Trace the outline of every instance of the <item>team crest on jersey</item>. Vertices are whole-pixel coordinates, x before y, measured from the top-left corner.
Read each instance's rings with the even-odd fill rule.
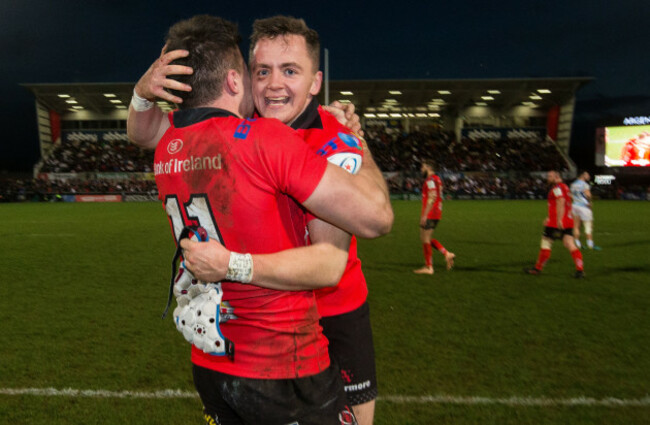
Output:
[[[347,152],[337,153],[332,155],[327,158],[328,161],[342,168],[352,174],[356,174],[361,166],[362,161],[362,157],[358,154]]]
[[[338,137],[348,146],[354,148],[361,149],[361,145],[358,139],[354,136],[350,134],[342,133],[338,133]]]
[[[172,155],[177,153],[181,151],[183,147],[183,141],[180,139],[174,139],[169,142],[169,143],[167,147],[167,152]]]
[[[339,414],[339,418],[341,425],[354,425],[357,423],[355,418],[353,414],[350,410],[348,406],[345,406],[341,412]]]

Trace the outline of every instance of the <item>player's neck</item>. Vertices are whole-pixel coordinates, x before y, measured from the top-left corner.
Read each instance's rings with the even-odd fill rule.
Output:
[[[284,123],[288,126],[292,126],[296,120],[297,120],[302,117],[305,112],[311,104],[313,97],[314,96],[309,96],[303,108],[300,113],[293,118],[290,122]]]
[[[226,94],[222,94],[219,98],[207,104],[200,106],[203,107],[216,108],[224,110],[233,114],[242,119],[239,109],[239,102],[234,98]]]

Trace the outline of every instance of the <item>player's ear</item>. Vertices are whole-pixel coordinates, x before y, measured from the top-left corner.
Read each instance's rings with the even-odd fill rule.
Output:
[[[243,88],[242,77],[240,73],[233,69],[229,69],[226,76],[224,83],[226,91],[230,94],[234,95],[239,93]]]
[[[319,93],[321,88],[323,75],[322,71],[318,71],[314,76],[311,87],[310,88],[310,92],[309,90],[310,95],[315,96]]]

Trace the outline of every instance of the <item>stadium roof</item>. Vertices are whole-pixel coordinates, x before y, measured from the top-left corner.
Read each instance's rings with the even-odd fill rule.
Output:
[[[377,80],[329,81],[329,99],[355,103],[358,113],[370,117],[380,114],[379,118],[385,118],[384,114],[394,117],[404,114],[433,117],[447,114],[456,115],[465,108],[473,106],[489,106],[491,110],[505,112],[518,105],[529,106],[545,110],[555,105],[562,105],[571,100],[578,89],[594,79],[589,77],[565,78],[499,79],[444,80]],[[134,83],[64,83],[58,84],[21,84],[35,95],[36,99],[47,108],[62,114],[77,110],[84,110],[97,113],[111,113],[118,109],[126,109],[130,101]],[[163,109],[171,109],[173,105],[165,103],[160,105]],[[324,102],[325,92],[323,88],[319,99]]]

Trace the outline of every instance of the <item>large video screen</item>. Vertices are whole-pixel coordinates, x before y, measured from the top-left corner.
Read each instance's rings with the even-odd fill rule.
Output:
[[[599,147],[604,148],[604,165],[611,167],[645,167],[650,166],[650,125],[641,125],[639,126],[617,126],[598,128],[596,136],[597,152],[600,150]]]

